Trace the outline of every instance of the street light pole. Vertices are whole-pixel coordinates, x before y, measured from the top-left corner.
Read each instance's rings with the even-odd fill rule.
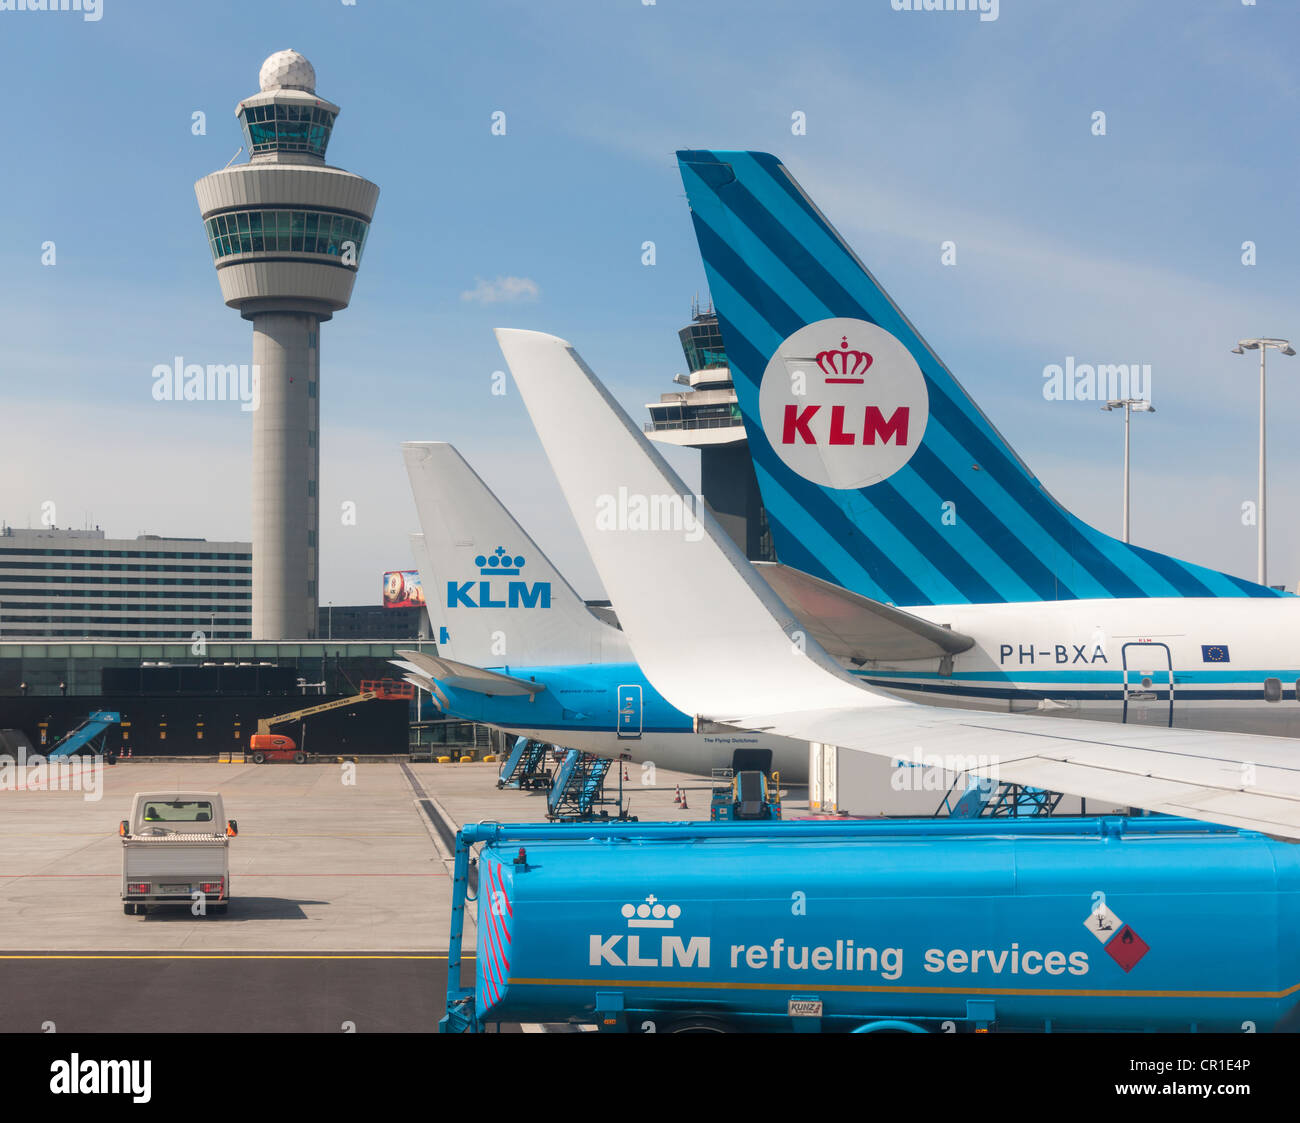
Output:
[[[1266,479],[1266,354],[1270,348],[1278,350],[1281,355],[1293,356],[1297,353],[1287,340],[1270,338],[1241,339],[1231,353],[1243,354],[1248,350],[1260,350],[1259,453],[1257,511],[1258,533],[1258,551],[1257,580],[1260,585],[1267,585]]]
[[[1258,497],[1258,584],[1266,585],[1267,553],[1266,510],[1267,495],[1266,484],[1266,363],[1267,347],[1260,346],[1259,434]]]
[[[1131,411],[1154,413],[1154,408],[1146,399],[1127,398],[1118,400],[1110,400],[1100,408],[1105,411],[1124,408],[1124,457],[1123,480],[1123,540],[1126,544],[1130,542],[1130,433]]]
[[[1123,503],[1122,532],[1123,540],[1126,544],[1130,542],[1130,503],[1131,493],[1130,454],[1130,441],[1131,411],[1126,400],[1124,408],[1124,436]]]

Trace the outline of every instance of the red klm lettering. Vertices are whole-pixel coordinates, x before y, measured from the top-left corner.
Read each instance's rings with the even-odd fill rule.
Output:
[[[832,415],[831,430],[828,442],[833,445],[853,445],[856,440],[856,435],[851,432],[845,433],[843,427],[845,409],[843,405],[832,406]]]
[[[821,407],[817,405],[811,405],[801,410],[795,405],[788,403],[785,407],[782,443],[787,445],[795,443],[795,436],[796,432],[801,436],[804,444],[816,444],[816,439],[808,427],[808,423]]]
[[[885,421],[879,408],[873,405],[865,408],[863,444],[875,445],[877,434],[881,439],[881,443],[888,443],[891,436],[895,438],[895,444],[900,447],[906,445],[908,440],[908,427],[910,407],[902,406],[895,410],[888,422]]]

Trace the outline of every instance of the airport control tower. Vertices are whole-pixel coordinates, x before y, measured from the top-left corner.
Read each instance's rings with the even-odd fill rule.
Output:
[[[747,443],[745,431],[716,313],[711,305],[702,312],[697,301],[692,306],[692,322],[678,332],[689,373],[676,375],[674,381],[688,389],[662,395],[659,402],[646,405],[652,420],[644,426],[650,440],[701,450],[701,496],[719,523],[751,561],[775,561],[770,530]]]
[[[317,632],[319,497],[319,325],[348,304],[380,188],[364,178],[325,164],[325,152],[340,107],[316,96],[314,67],[299,53],[288,49],[271,55],[260,68],[260,92],[241,101],[236,108],[251,162],[226,168],[200,179],[195,188],[225,303],[253,323],[253,362],[258,370],[254,416],[252,495],[252,639],[272,640],[314,638]]]

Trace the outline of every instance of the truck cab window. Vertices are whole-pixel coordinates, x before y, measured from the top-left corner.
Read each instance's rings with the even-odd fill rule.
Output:
[[[212,806],[210,802],[190,801],[145,803],[144,822],[212,822]]]

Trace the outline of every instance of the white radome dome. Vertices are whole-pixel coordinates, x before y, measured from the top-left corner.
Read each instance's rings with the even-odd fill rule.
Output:
[[[268,92],[278,89],[294,89],[314,93],[316,78],[314,68],[306,58],[295,50],[283,50],[270,55],[262,65],[259,75],[260,91]]]

